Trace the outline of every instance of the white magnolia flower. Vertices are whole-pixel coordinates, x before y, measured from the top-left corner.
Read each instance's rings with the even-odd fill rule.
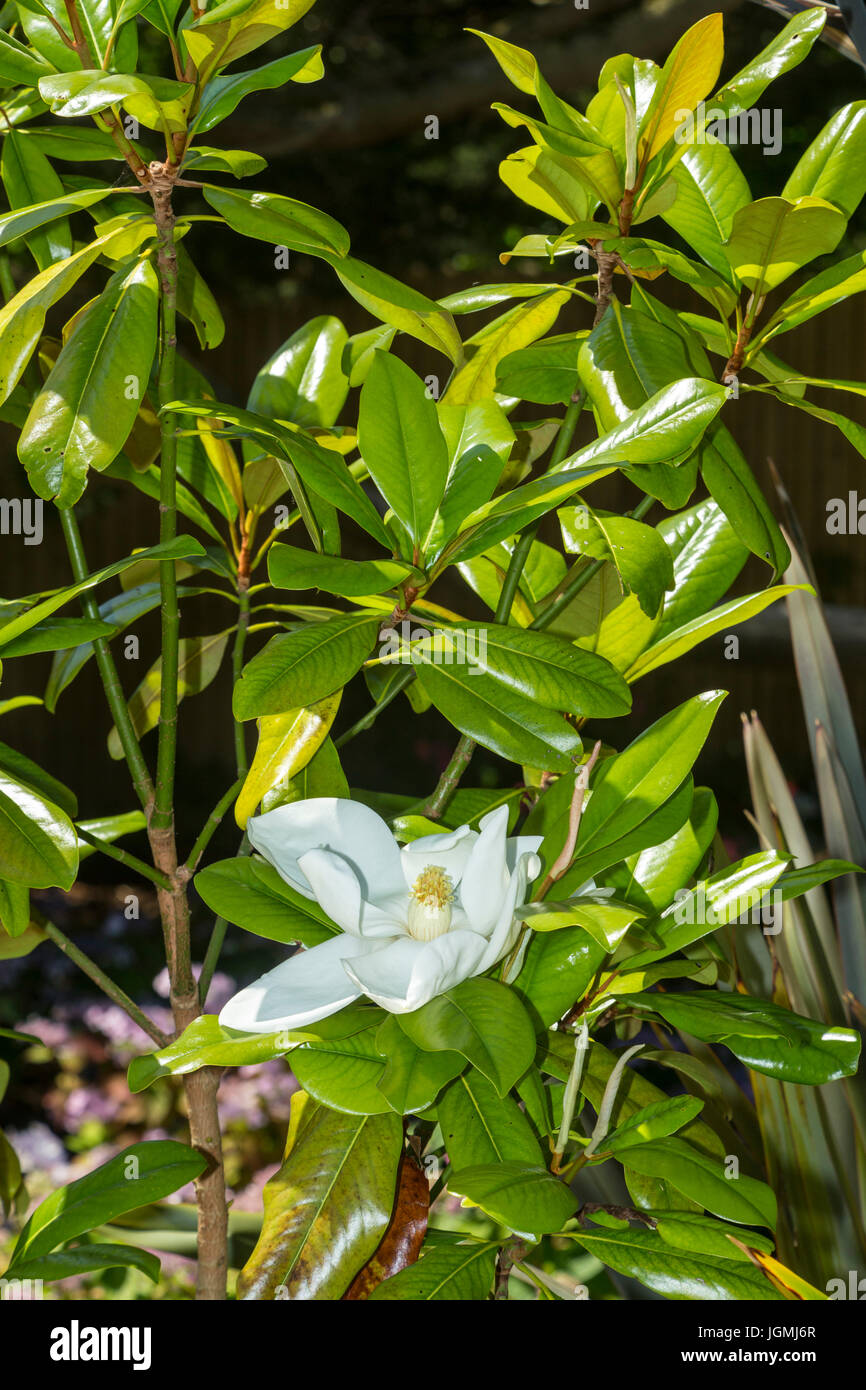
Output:
[[[484,972],[512,952],[521,929],[514,912],[523,903],[528,883],[540,872],[539,837],[507,838],[507,808],[501,806],[481,819],[479,833],[464,825],[453,832],[424,836],[401,848],[383,820],[367,806],[345,799],[315,798],[280,807],[248,822],[249,841],[296,891],[316,901],[341,930],[339,935],[295,955],[234,996],[220,1012],[220,1023],[236,1030],[267,1032],[302,1026],[328,1016],[364,995],[392,1013],[410,1012],[464,980]]]

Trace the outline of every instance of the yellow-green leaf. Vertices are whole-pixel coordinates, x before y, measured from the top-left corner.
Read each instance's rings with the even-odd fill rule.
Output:
[[[678,42],[666,61],[647,115],[642,136],[641,158],[644,167],[672,138],[685,110],[691,111],[714,87],[720,72],[724,51],[722,14],[716,13],[707,16],[691,27]]]
[[[235,819],[242,830],[265,795],[281,784],[285,784],[307,765],[325,740],[338,710],[342,691],[340,690],[307,707],[294,709],[278,714],[261,717],[258,722],[259,739],[255,757],[235,806]]]

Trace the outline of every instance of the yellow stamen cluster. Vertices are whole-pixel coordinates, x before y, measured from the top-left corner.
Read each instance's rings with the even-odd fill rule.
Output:
[[[409,933],[414,939],[426,942],[444,934],[449,930],[452,916],[451,903],[454,897],[454,889],[449,876],[441,866],[429,865],[417,877],[409,895],[407,926]]]
[[[453,901],[454,889],[449,875],[439,866],[429,865],[418,875],[411,890],[411,894],[417,902],[427,907],[443,909]]]

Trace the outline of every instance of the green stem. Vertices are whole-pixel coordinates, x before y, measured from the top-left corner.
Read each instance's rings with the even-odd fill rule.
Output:
[[[463,734],[434,791],[420,812],[434,820],[439,818],[457,787],[470,762],[477,744],[469,736]],[[512,552],[493,620],[498,624],[508,624],[521,577],[541,523],[541,517],[522,532]],[[568,453],[585,399],[585,393],[579,389],[574,395],[560,426],[550,462],[551,468],[561,463]]]
[[[248,587],[239,586],[238,598],[239,610],[239,617],[233,646],[232,661],[233,688],[240,679],[244,661],[244,648],[250,625],[250,597]],[[245,777],[249,764],[246,742],[246,726],[241,720],[234,720],[234,741],[236,765],[239,779]]]
[[[122,989],[89,957],[82,951],[57,927],[37,911],[33,910],[33,919],[49,939],[71,960],[161,1048],[171,1041],[147,1016]]]
[[[80,826],[75,826],[76,833],[79,838],[106,856],[113,859],[153,882],[156,886],[170,892],[172,887],[169,879],[158,870],[138,858],[127,851],[97,837]]]
[[[4,303],[8,303],[15,296],[17,292],[11,270],[9,258],[4,252],[0,256],[0,292],[2,295]]]
[[[202,829],[194,844],[186,862],[186,869],[190,876],[194,874],[202,856],[209,843],[222,821],[226,813],[242,787],[245,778],[242,774],[220,799]]]
[[[603,557],[580,569],[561,591],[529,626],[530,630],[542,630],[550,625],[554,620],[591,581],[603,568],[609,559]],[[644,496],[629,515],[633,519],[639,520],[651,509],[655,499],[650,496]]]
[[[97,665],[108,705],[117,730],[136,793],[146,812],[152,803],[154,792],[150,776],[133,726],[112,653],[106,638],[96,638],[93,643]],[[89,573],[78,523],[73,510],[68,508],[58,510],[75,582],[82,582]],[[97,602],[92,594],[86,593],[81,598],[82,609],[86,617],[98,620],[100,615]]]
[[[437,819],[441,816],[469,765],[477,745],[472,738],[464,734],[460,739],[448,764],[441,776],[434,791],[422,807],[419,814],[433,820]]]
[[[411,666],[407,666],[396,678],[392,687],[379,703],[353,725],[335,741],[335,747],[339,750],[356,736],[371,726],[382,712],[406,687],[412,679],[415,673]]]
[[[170,186],[166,191],[152,193],[158,236],[158,264],[161,286],[161,326],[158,395],[161,412],[160,497],[160,542],[167,545],[177,535],[176,481],[177,443],[174,415],[164,408],[175,396],[177,289],[177,259],[174,238],[174,219]],[[179,646],[179,610],[175,561],[163,561],[160,565],[161,604],[161,655],[162,665],[156,782],[152,824],[155,829],[168,829],[172,826],[177,736]]]

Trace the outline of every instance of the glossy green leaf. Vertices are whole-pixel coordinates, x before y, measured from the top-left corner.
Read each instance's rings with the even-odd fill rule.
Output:
[[[9,130],[4,138],[0,175],[11,209],[23,209],[45,201],[62,199],[64,192],[62,183],[47,158],[32,141],[24,139],[15,130]],[[24,239],[39,269],[44,270],[54,262],[69,257],[73,249],[71,229],[67,218],[55,218],[44,228],[32,232]]]
[[[739,917],[760,911],[764,894],[773,887],[788,866],[789,861],[772,850],[749,856],[721,870],[685,893],[662,913],[656,925],[656,932],[665,944],[657,949],[643,950],[629,960],[629,968],[655,961],[687,947],[721,925],[737,921]]]
[[[340,364],[348,335],[340,320],[332,316],[322,315],[307,322],[282,344],[257,374],[248,398],[248,408],[262,415],[293,423],[305,428],[314,426],[329,427],[334,424],[346,400],[350,383]]]
[[[703,1108],[703,1102],[695,1097],[684,1096],[654,1103],[639,1110],[600,1141],[598,1154],[617,1153],[628,1150],[638,1145],[671,1135],[695,1118]]]
[[[626,684],[611,665],[593,653],[579,649],[563,639],[544,633],[502,625],[467,624],[456,625],[412,644],[412,654],[419,662],[426,663],[440,656],[443,662],[467,663],[471,671],[483,672],[513,691],[548,709],[564,711],[573,716],[603,718],[626,714],[631,702]]]
[[[57,887],[69,889],[75,880],[78,867],[78,845],[73,826],[67,814],[31,786],[20,783],[0,768],[0,848],[2,852],[2,870],[4,878],[14,883],[36,888]]]
[[[462,359],[462,343],[452,315],[433,301],[385,273],[347,255],[343,260],[332,261],[334,268],[345,289],[367,310],[391,328],[404,332],[443,353],[455,363]]]
[[[266,452],[276,456],[291,488],[296,491],[300,483],[324,501],[349,516],[378,541],[390,550],[393,542],[372,502],[334,451],[321,447],[312,437],[256,413],[205,399],[172,402],[172,408],[176,413],[195,416],[203,420],[214,419],[225,421],[240,437],[253,440]]]
[[[496,387],[498,366],[502,359],[542,337],[554,324],[559,314],[571,297],[569,291],[556,289],[515,305],[469,338],[464,345],[466,362],[453,374],[443,398],[444,403],[451,405],[468,404],[491,397]]]
[[[708,433],[701,455],[701,474],[708,491],[727,517],[740,540],[752,551],[772,567],[775,575],[783,574],[790,557],[785,540],[745,458],[730,433],[722,426]]]
[[[153,1140],[133,1144],[88,1174],[55,1191],[36,1208],[20,1233],[13,1252],[12,1263],[50,1253],[64,1243],[125,1213],[167,1196],[200,1175],[206,1167],[206,1157],[187,1146],[171,1140]]]
[[[137,586],[99,605],[100,619],[110,632],[116,633],[141,616],[157,607],[161,600],[159,582]],[[91,641],[68,647],[65,643],[58,649],[53,661],[45,692],[45,706],[53,714],[60,696],[95,652]],[[64,631],[68,631],[66,623],[80,623],[79,619],[66,620],[54,619],[53,624],[64,623]],[[38,624],[34,631],[43,630],[47,624]],[[9,645],[14,647],[18,644],[14,642]],[[27,640],[25,636],[17,641]]]
[[[653,644],[633,662],[627,673],[627,680],[633,681],[678,658],[709,637],[720,632],[727,632],[798,589],[796,585],[778,585],[751,595],[722,604],[702,618],[698,618],[671,632]]]
[[[636,1227],[625,1230],[583,1230],[570,1233],[573,1239],[602,1262],[621,1274],[635,1278],[663,1298],[679,1300],[716,1301],[782,1301],[783,1297],[754,1266],[712,1256],[674,1250],[656,1232]]]
[[[779,307],[754,340],[755,344],[768,341],[779,334],[796,327],[853,295],[866,289],[866,252],[859,252],[828,268],[799,286]],[[795,371],[786,371],[785,376],[795,376]],[[750,358],[749,365],[756,366],[755,360]]]
[[[557,892],[566,891],[580,880],[581,861],[598,847],[619,839],[655,811],[676,789],[690,770],[708,735],[725,693],[709,692],[687,701],[657,721],[635,739],[622,753],[602,763],[597,773],[581,820],[574,866],[560,881]],[[565,843],[564,828],[559,843]]]
[[[558,337],[546,338],[529,346],[512,351],[500,359],[496,368],[496,389],[499,393],[543,404],[569,404],[579,384],[577,365],[579,345],[583,335],[567,334]]]
[[[84,642],[88,643],[97,638],[113,635],[115,628],[110,624],[98,619],[76,618],[59,618],[55,617],[37,625],[6,645],[3,650],[4,658],[51,651],[55,652],[73,648]]]
[[[693,110],[699,101],[708,95],[718,78],[724,50],[721,14],[711,14],[692,25],[678,41],[662,68],[649,108],[642,124],[640,152],[643,163],[649,162],[671,140],[682,119],[682,110]]]
[[[224,0],[200,16],[183,34],[183,41],[202,78],[206,78],[294,26],[312,6],[314,0],[257,0],[241,5],[235,0]]]
[[[20,42],[8,33],[4,32],[0,36],[0,82],[4,87],[21,86],[36,87],[40,78],[52,72],[51,64],[35,50]]]
[[[156,346],[158,287],[155,271],[146,260],[117,271],[97,300],[82,314],[33,404],[17,448],[37,495],[67,507],[77,501],[85,488],[88,468],[105,469],[121,450],[134,422],[148,382]]]
[[[736,1178],[727,1176],[725,1168],[680,1138],[669,1137],[633,1146],[628,1150],[626,1162],[635,1172],[649,1177],[662,1178],[716,1216],[741,1223],[775,1228],[777,1213],[776,1197],[766,1184],[740,1173]]]
[[[770,83],[802,62],[821,33],[826,17],[822,7],[816,6],[795,14],[784,27],[756,57],[732,77],[714,95],[709,105],[725,112],[729,118],[751,109]]]
[[[577,1199],[566,1184],[541,1166],[510,1160],[505,1160],[492,1164],[475,1165],[450,1174],[448,1185],[450,1191],[467,1199],[518,1234],[531,1239],[559,1230],[577,1210]]]
[[[446,1150],[452,1167],[460,1170],[477,1165],[513,1161],[536,1166],[543,1162],[543,1155],[528,1119],[511,1096],[498,1094],[495,1087],[480,1071],[471,1066],[447,1087],[437,1104],[437,1113]]]
[[[609,559],[614,565],[627,592],[634,593],[647,616],[654,618],[661,608],[666,592],[674,588],[673,560],[664,540],[657,530],[631,518],[594,510],[584,505],[560,509],[558,514],[562,531],[564,548],[569,552],[583,554],[594,559]]]
[[[124,227],[116,228],[81,249],[66,260],[55,264],[32,279],[0,311],[0,401],[5,401],[18,382],[40,337],[48,309],[67,293],[85,271],[100,255],[112,252],[131,237],[143,239],[154,234],[154,225],[145,221],[138,224],[133,232]]]
[[[532,936],[520,971],[513,986],[533,1014],[546,1028],[557,1021],[583,996],[605,959],[606,949],[579,926],[568,926],[561,930]]]
[[[256,858],[241,857],[217,862],[199,871],[195,878],[195,888],[205,903],[214,913],[243,928],[265,938],[287,943],[299,941],[310,947],[333,936],[338,930],[314,900],[302,896],[289,886],[270,865]]]
[[[371,1301],[486,1301],[493,1282],[497,1244],[465,1240],[457,1243],[438,1243],[422,1253],[421,1259],[414,1265],[378,1285],[370,1296]]]
[[[17,883],[12,883],[0,880],[0,930],[8,937],[15,939],[27,932],[31,925],[30,892],[28,887]]]
[[[13,1277],[18,1280],[37,1279],[43,1282],[51,1282],[104,1269],[136,1269],[156,1285],[160,1276],[160,1262],[157,1256],[145,1250],[119,1244],[89,1243],[16,1263]]]
[[[779,286],[789,276],[816,257],[834,249],[844,232],[846,217],[828,201],[815,197],[804,196],[797,199],[774,197],[760,199],[741,208],[734,215],[730,235],[724,246],[724,253],[737,278],[760,298]]]
[[[820,1085],[856,1073],[860,1051],[860,1038],[854,1030],[807,1019],[771,1003],[739,994],[708,993],[631,996],[630,1003],[641,1003],[656,1010],[672,1025],[706,1041],[723,1043],[749,1067],[778,1079],[806,1085]]]
[[[243,235],[314,255],[343,257],[348,254],[350,242],[348,233],[337,221],[324,212],[296,200],[275,194],[227,189],[204,183],[202,189],[205,199],[228,223],[233,229]]]
[[[391,1107],[399,1114],[417,1113],[433,1103],[444,1086],[455,1078],[466,1067],[466,1060],[460,1053],[447,1051],[427,1052],[416,1046],[399,1026],[395,1015],[389,1015],[378,1029],[375,1040],[376,1048],[386,1060],[385,1068],[377,1084]]]
[[[439,422],[435,403],[420,378],[400,360],[389,353],[379,351],[362,389],[359,412],[359,444],[364,461],[377,487],[411,537],[415,550],[422,552],[435,515],[443,496],[449,469],[448,449]]]
[[[292,1053],[292,1069],[300,1084],[315,1099],[334,1110],[354,1115],[380,1115],[392,1111],[393,1107],[381,1087],[388,1063],[376,1046],[376,1027],[370,1027],[349,1036],[329,1038],[303,1044]]]
[[[242,1300],[339,1300],[353,1278],[375,1251],[389,1223],[394,1197],[398,1165],[402,1151],[402,1126],[397,1115],[362,1117],[340,1114],[306,1101],[288,1154],[281,1168],[265,1185],[263,1226],[259,1241],[238,1279],[238,1297]]]
[[[212,78],[205,86],[194,128],[200,134],[213,128],[233,112],[244,97],[255,92],[280,88],[288,81],[307,83],[315,81],[325,74],[321,56],[321,45],[316,45],[273,61],[255,69]]]
[[[735,213],[750,201],[751,196],[747,182],[729,148],[722,143],[708,144],[687,147],[672,172],[677,188],[677,196],[672,206],[661,214],[663,218],[705,262],[727,279],[732,280],[731,271],[722,244],[729,237]]]
[[[816,198],[832,204],[849,217],[854,213],[866,192],[866,101],[857,101],[842,107],[831,119],[801,157],[782,190],[782,196],[787,199]]]
[[[249,818],[267,797],[288,792],[291,780],[308,764],[325,741],[339,707],[340,692],[306,707],[290,710],[285,713],[262,717],[259,722],[258,741],[255,755],[235,804],[235,820],[243,830]]]
[[[180,131],[184,129],[194,90],[193,85],[157,76],[106,72],[99,69],[89,69],[48,76],[40,79],[39,92],[54,114],[66,119],[95,115],[117,105],[123,105],[132,116],[150,129]]]
[[[457,729],[508,760],[554,771],[566,771],[582,748],[580,736],[561,714],[544,708],[501,682],[466,664],[442,664],[435,650],[428,650],[422,642],[413,652],[420,683],[432,702]]]
[[[308,624],[294,633],[275,636],[245,667],[240,682],[235,686],[234,705],[235,718],[244,720],[259,716],[283,713],[288,710],[314,703],[344,686],[357,672],[370,654],[381,619],[374,615],[350,614]]]
[[[204,1014],[189,1025],[178,1039],[159,1051],[134,1058],[128,1068],[128,1085],[134,1093],[142,1091],[161,1076],[186,1075],[205,1066],[229,1066],[254,1065],[286,1054],[299,1040],[285,1031],[274,1033],[243,1033],[221,1027],[215,1014]]]
[[[0,216],[0,246],[32,233],[45,226],[64,218],[70,213],[93,206],[108,197],[114,191],[108,186],[71,193],[61,193],[25,207],[18,207]],[[32,282],[26,288],[32,292],[33,286]],[[83,252],[78,254],[83,257]]]
[[[415,1012],[396,1016],[402,1029],[416,1045],[426,1051],[458,1051],[491,1081],[500,1095],[505,1095],[531,1062],[535,1051],[535,1034],[528,1015],[518,999],[509,988],[491,979],[476,978],[467,980],[435,998]]]

